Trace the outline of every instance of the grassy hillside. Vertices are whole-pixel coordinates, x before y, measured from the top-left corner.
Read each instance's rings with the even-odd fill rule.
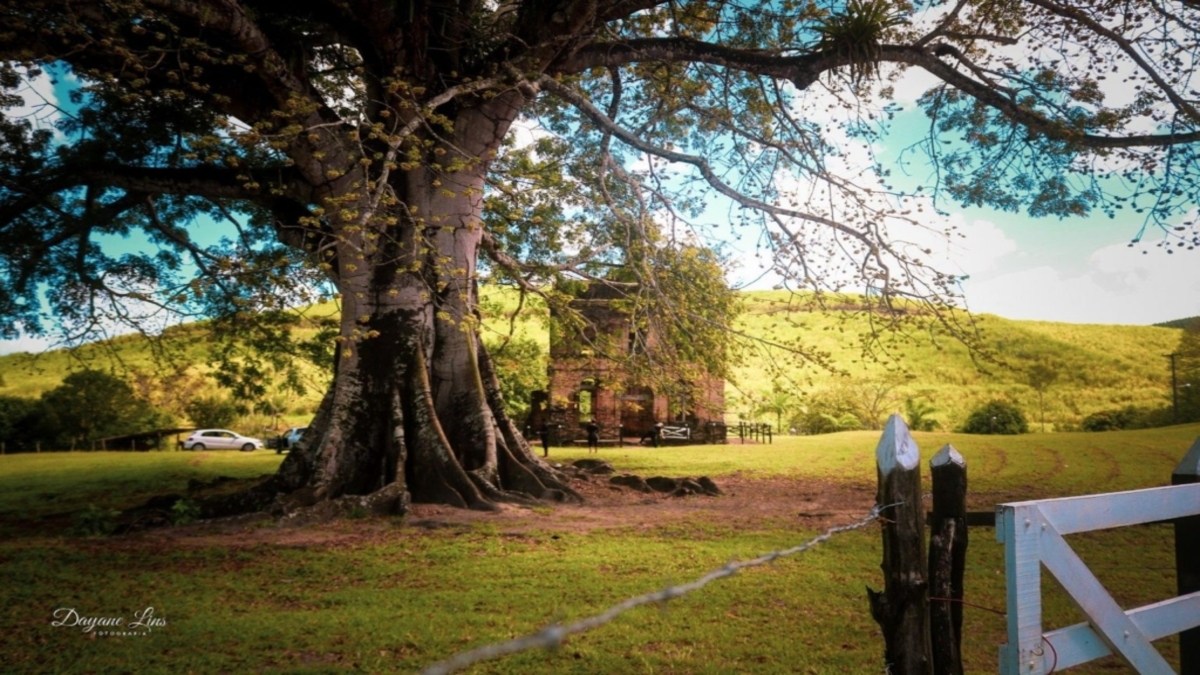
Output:
[[[1027,372],[1034,363],[1046,364],[1058,374],[1044,395],[1047,429],[1076,427],[1084,416],[1095,411],[1128,405],[1161,406],[1169,403],[1170,378],[1167,361],[1161,356],[1176,349],[1180,329],[1148,326],[1091,325],[1010,320],[988,314],[974,317],[983,345],[992,358],[972,354],[966,346],[938,331],[882,338],[883,359],[864,358],[860,336],[871,331],[869,315],[800,310],[788,301],[786,292],[746,292],[746,310],[738,323],[741,331],[775,341],[798,341],[806,350],[826,353],[842,373],[778,363],[757,352],[737,371],[733,385],[727,392],[730,412],[753,417],[751,399],[765,397],[775,387],[796,393],[802,402],[806,396],[836,387],[855,389],[863,396],[879,395],[884,389],[901,381],[886,396],[889,400],[879,407],[881,413],[902,412],[904,397],[918,397],[933,405],[944,428],[955,428],[973,407],[993,398],[1014,400],[1025,410],[1033,427],[1038,428],[1038,394],[1029,384]]]
[[[869,314],[803,310],[783,291],[744,292],[745,311],[734,327],[741,333],[779,344],[794,345],[810,354],[826,354],[834,369],[818,367],[777,349],[750,348],[727,389],[728,420],[753,419],[775,422],[774,415],[762,413],[755,402],[771,397],[774,389],[790,394],[790,406],[797,407],[824,391],[839,389],[869,400],[880,414],[902,411],[905,398],[916,398],[930,405],[944,430],[959,425],[971,408],[995,397],[1016,401],[1026,412],[1035,430],[1039,428],[1038,394],[1028,383],[1027,370],[1037,362],[1051,367],[1058,377],[1044,392],[1046,430],[1075,428],[1087,413],[1128,405],[1161,406],[1169,404],[1169,371],[1163,355],[1175,350],[1181,330],[1169,327],[1090,325],[1010,320],[985,314],[974,318],[990,360],[975,354],[942,331],[917,329],[907,335],[882,338],[883,360],[864,359],[861,336],[872,329]],[[0,356],[0,395],[35,397],[59,384],[66,373],[87,364],[105,368],[115,362],[150,374],[155,354],[147,342],[133,335],[70,352],[56,351],[38,355],[18,354]],[[516,305],[512,295],[499,290],[485,295],[485,339],[497,339],[508,333],[547,344],[547,334],[541,305],[527,307],[522,318],[511,325],[502,315]],[[178,363],[190,364],[193,375],[206,371],[207,349],[201,326],[174,330],[171,339],[153,349],[166,349]],[[313,372],[308,395],[287,397],[285,423],[304,424],[316,405],[323,386],[321,374]],[[332,306],[309,311],[333,311]]]

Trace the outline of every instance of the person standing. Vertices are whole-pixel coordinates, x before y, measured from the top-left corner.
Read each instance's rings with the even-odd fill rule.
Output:
[[[587,439],[589,452],[598,452],[599,444],[599,427],[593,418],[588,423],[586,427],[587,435]]]
[[[543,423],[539,430],[540,441],[543,449],[544,457],[548,457],[549,441],[549,431],[548,424]]]

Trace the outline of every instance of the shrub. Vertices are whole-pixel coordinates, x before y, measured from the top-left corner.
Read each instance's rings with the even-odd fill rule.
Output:
[[[806,413],[800,417],[801,423],[801,428],[806,433],[814,435],[863,429],[862,421],[853,413],[831,414],[817,411]]]
[[[938,411],[928,402],[922,399],[906,398],[905,403],[905,419],[909,428],[915,431],[935,431],[940,424],[931,416]]]
[[[111,534],[116,528],[116,519],[120,515],[118,511],[98,508],[92,503],[85,510],[75,514],[72,532],[79,536],[105,536]]]
[[[1173,424],[1173,411],[1170,407],[1164,408],[1140,408],[1130,405],[1122,408],[1100,411],[1086,416],[1081,423],[1081,428],[1086,431],[1098,432],[1131,429],[1140,429],[1164,426]]]
[[[1138,416],[1138,410],[1131,405],[1120,409],[1099,411],[1086,416],[1081,423],[1082,430],[1096,432],[1118,430],[1132,428]]]
[[[971,412],[964,424],[960,429],[961,433],[980,434],[1000,434],[1011,435],[1029,433],[1028,423],[1022,411],[1016,405],[1009,402],[996,400],[990,402]]]
[[[861,429],[865,427],[863,421],[867,416],[853,390],[848,387],[842,386],[820,391],[810,395],[801,412],[793,416],[789,421],[789,425],[800,429],[807,434],[822,434]]]
[[[171,506],[169,516],[170,520],[173,525],[182,525],[194,522],[200,518],[201,512],[199,504],[192,500],[188,499],[180,499]]]

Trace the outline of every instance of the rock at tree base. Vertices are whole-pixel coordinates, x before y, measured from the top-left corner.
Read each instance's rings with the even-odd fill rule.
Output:
[[[607,461],[596,459],[581,459],[574,462],[571,466],[591,474],[611,474],[615,473],[614,467]]]

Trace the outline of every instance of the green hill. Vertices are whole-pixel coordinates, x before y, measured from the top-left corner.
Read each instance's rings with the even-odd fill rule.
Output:
[[[943,428],[955,428],[975,406],[996,398],[1012,400],[1024,409],[1032,427],[1039,428],[1038,394],[1029,384],[1028,369],[1036,363],[1050,367],[1058,376],[1044,393],[1047,430],[1075,428],[1091,412],[1130,405],[1160,407],[1170,403],[1170,378],[1167,360],[1161,356],[1177,348],[1180,329],[1149,326],[1093,325],[1011,320],[991,315],[976,315],[974,319],[982,345],[990,357],[972,354],[965,345],[933,327],[919,333],[920,321],[906,336],[881,336],[882,361],[864,357],[860,336],[869,332],[874,318],[868,314],[797,310],[785,292],[750,292],[746,294],[746,310],[739,322],[743,331],[775,341],[796,340],[807,350],[826,354],[845,375],[815,369],[773,368],[770,360],[755,355],[740,368],[728,395],[730,412],[753,416],[753,398],[766,399],[775,388],[797,393],[802,400],[835,388],[848,389],[861,398],[884,397],[877,407],[880,413],[902,412],[904,398],[919,398],[932,405]],[[756,415],[774,422],[773,415]]]
[[[861,336],[870,332],[875,317],[865,312],[803,309],[784,291],[744,292],[745,310],[734,329],[761,342],[752,344],[727,389],[727,420],[777,421],[767,400],[784,401],[793,412],[830,391],[860,399],[879,416],[903,410],[904,399],[918,399],[934,410],[933,416],[945,430],[958,426],[972,408],[994,398],[1013,400],[1024,409],[1034,430],[1039,429],[1038,394],[1028,383],[1027,371],[1033,364],[1044,364],[1058,375],[1044,393],[1046,430],[1075,428],[1090,413],[1129,405],[1159,407],[1170,404],[1170,378],[1167,360],[1161,356],[1175,350],[1181,332],[1177,327],[1090,325],[1015,320],[985,314],[973,317],[987,358],[973,353],[942,330],[916,323],[906,335],[883,335],[878,344],[883,359],[864,358]],[[153,379],[154,354],[145,339],[127,336],[75,350],[0,356],[0,395],[34,398],[59,384],[65,374],[86,364],[106,368],[115,361],[139,374],[134,379]],[[168,351],[177,365],[178,389],[203,388],[206,353],[205,336],[200,324],[174,329],[168,340],[154,348]],[[303,424],[314,409],[323,387],[321,374],[313,371],[308,395],[287,397],[285,423]],[[502,309],[516,306],[503,291],[485,296],[485,338],[509,332],[508,322],[499,318]],[[546,345],[544,310],[535,304],[515,326],[516,334]],[[762,346],[767,342],[827,358],[832,368],[815,365],[781,349]],[[247,420],[248,428],[255,428],[262,420]]]

